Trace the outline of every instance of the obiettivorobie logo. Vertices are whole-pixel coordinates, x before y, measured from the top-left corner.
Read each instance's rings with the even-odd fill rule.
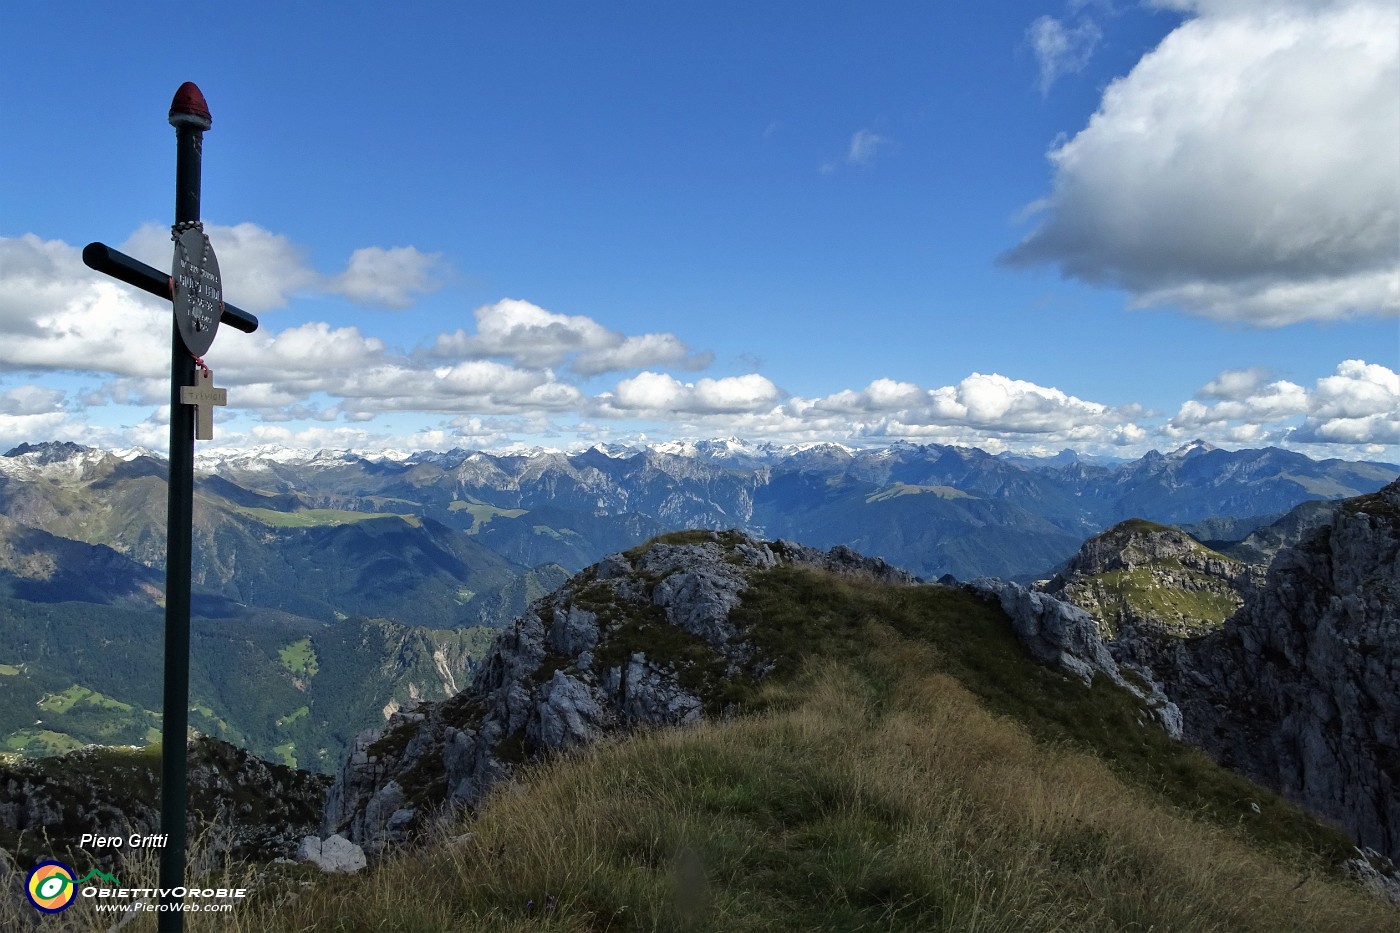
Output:
[[[76,878],[72,869],[64,863],[51,860],[39,863],[30,873],[26,883],[26,894],[35,908],[46,913],[58,913],[71,906],[75,898],[78,886],[96,879],[109,884],[120,886],[120,882],[115,876],[94,868],[81,878]]]
[[[146,911],[222,912],[232,910],[235,902],[248,898],[248,888],[181,886],[169,889],[154,887],[126,888],[114,875],[95,868],[80,877],[65,863],[50,859],[37,864],[29,873],[25,888],[28,899],[37,910],[50,914],[64,911],[79,897],[92,900],[97,911]]]

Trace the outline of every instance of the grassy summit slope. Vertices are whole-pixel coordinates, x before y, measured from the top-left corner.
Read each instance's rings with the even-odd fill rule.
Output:
[[[1099,679],[1092,688],[1032,663],[997,608],[959,589],[893,587],[789,565],[756,574],[739,613],[757,648],[775,667],[758,686],[724,688],[743,713],[690,728],[650,730],[530,767],[495,792],[479,815],[445,825],[436,843],[385,860],[364,876],[324,882],[287,905],[250,904],[237,915],[238,928],[293,930],[1087,930],[1400,930],[1397,914],[1337,876],[1335,866],[1350,853],[1346,838],[1161,733],[1133,697]]]

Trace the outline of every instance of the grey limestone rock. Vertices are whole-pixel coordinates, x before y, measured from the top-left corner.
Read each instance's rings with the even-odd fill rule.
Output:
[[[1036,658],[1044,663],[1057,665],[1075,674],[1088,684],[1096,671],[1106,674],[1116,681],[1120,679],[1117,666],[1100,637],[1098,624],[1093,617],[1078,607],[1016,584],[989,578],[980,578],[971,583],[972,589],[995,597],[1010,619],[1015,632]]]
[[[917,582],[910,574],[842,548],[826,553],[781,542],[769,545],[735,532],[704,532],[655,541],[644,548],[610,556],[534,604],[495,640],[470,687],[447,700],[393,713],[382,730],[358,738],[328,798],[322,834],[344,833],[373,857],[424,829],[435,814],[477,806],[524,761],[587,744],[606,734],[639,726],[692,724],[704,717],[706,703],[692,676],[696,647],[684,659],[667,655],[666,644],[694,637],[706,664],[731,676],[762,676],[763,668],[739,674],[753,650],[730,618],[754,572],[788,562],[898,583]]]
[[[1088,684],[1100,673],[1146,702],[1169,735],[1181,739],[1183,727],[1181,711],[1144,672],[1137,670],[1139,676],[1131,680],[1124,677],[1120,666],[1101,637],[1099,623],[1083,609],[1044,593],[1029,590],[1018,584],[987,578],[981,578],[969,584],[973,590],[996,598],[1010,619],[1014,631],[1035,657],[1043,663],[1057,666],[1073,674]]]
[[[663,608],[670,623],[683,630],[702,638],[716,648],[724,646],[736,633],[729,621],[729,613],[739,603],[740,595],[747,584],[744,574],[730,565],[693,561],[688,566],[695,569],[674,569],[655,586],[652,596],[653,605]],[[681,561],[692,555],[674,555],[672,560]]]
[[[1279,549],[1264,578],[1191,548],[1181,535],[1164,528],[1136,538],[1126,550],[1107,535],[1092,539],[1051,586],[1074,600],[1074,568],[1092,574],[1133,561],[1176,557],[1240,593],[1241,607],[1220,626],[1188,638],[1174,635],[1151,619],[1125,616],[1111,642],[1098,641],[1084,618],[1023,596],[1010,584],[989,585],[1036,656],[1073,670],[1104,670],[1103,647],[1120,666],[1133,666],[1167,699],[1161,712],[1179,711],[1179,734],[1223,763],[1338,824],[1362,844],[1393,858],[1400,857],[1400,592],[1400,480],[1373,494],[1342,501],[1325,511],[1326,520],[1295,544]],[[1185,578],[1162,582],[1185,586]]]
[[[554,750],[578,747],[588,743],[604,732],[610,718],[600,705],[595,694],[585,682],[556,669],[550,681],[539,690],[537,741],[540,746]]]
[[[596,645],[599,637],[597,614],[576,606],[566,606],[554,613],[553,621],[548,630],[545,642],[546,648],[558,654],[574,656],[590,650]]]
[[[632,655],[625,667],[613,668],[608,675],[609,694],[619,697],[621,719],[630,724],[660,722],[672,724],[684,724],[698,721],[703,716],[703,702],[701,698],[683,688],[669,672],[646,658],[644,653],[639,652]]]
[[[1347,861],[1344,866],[1345,871],[1375,896],[1386,901],[1396,908],[1400,908],[1400,869],[1392,862],[1372,849],[1356,848],[1357,857]]]
[[[323,840],[315,836],[306,836],[297,852],[297,860],[312,862],[325,873],[353,873],[364,869],[367,864],[365,853],[359,846],[336,833]]]
[[[1263,587],[1219,631],[1186,642],[1175,666],[1159,669],[1167,691],[1184,710],[1186,737],[1230,766],[1344,826],[1360,842],[1393,858],[1400,857],[1400,628],[1400,480],[1372,495],[1344,501],[1323,527],[1297,545],[1278,551]]]

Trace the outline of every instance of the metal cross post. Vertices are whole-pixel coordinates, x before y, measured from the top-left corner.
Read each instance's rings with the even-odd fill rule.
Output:
[[[196,359],[208,349],[219,321],[250,334],[259,326],[256,317],[223,302],[217,263],[200,224],[202,137],[212,122],[205,99],[196,85],[187,81],[176,93],[168,116],[177,133],[175,252],[172,275],[166,275],[101,243],[90,243],[82,253],[87,266],[173,302],[167,536],[164,683],[162,738],[161,830],[168,838],[160,857],[159,888],[166,893],[185,886],[188,707],[193,475],[196,405],[201,418],[212,413],[207,405],[224,403],[210,397],[209,378],[196,382]],[[177,899],[163,892],[157,922],[160,933],[179,933],[184,925]],[[201,425],[201,438],[212,432],[209,425]]]

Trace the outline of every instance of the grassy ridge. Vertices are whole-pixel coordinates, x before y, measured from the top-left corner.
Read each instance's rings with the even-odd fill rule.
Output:
[[[810,663],[790,685],[765,691],[766,714],[688,729],[653,731],[538,766],[520,784],[499,789],[479,820],[451,828],[428,850],[389,861],[362,877],[326,880],[287,904],[269,883],[256,900],[216,919],[190,915],[189,930],[612,931],[957,931],[1092,930],[1345,931],[1394,929],[1397,916],[1354,889],[1263,853],[1230,829],[1198,820],[1130,785],[1093,756],[1040,742],[1019,725],[989,712],[976,696],[947,674],[935,649],[873,624],[865,670],[831,660]],[[143,916],[125,930],[148,930]]]
[[[736,618],[778,665],[762,684],[731,693],[747,713],[687,729],[644,732],[532,767],[493,794],[480,816],[445,824],[433,845],[388,859],[360,877],[327,879],[287,899],[297,880],[258,882],[258,896],[229,915],[187,917],[189,930],[795,931],[1400,930],[1400,916],[1334,875],[1346,839],[1161,734],[1132,697],[1100,680],[1091,689],[1029,661],[995,608],[955,589],[888,587],[784,567],[760,576]],[[76,908],[63,916],[73,929],[106,928]],[[154,929],[148,914],[123,929]]]

